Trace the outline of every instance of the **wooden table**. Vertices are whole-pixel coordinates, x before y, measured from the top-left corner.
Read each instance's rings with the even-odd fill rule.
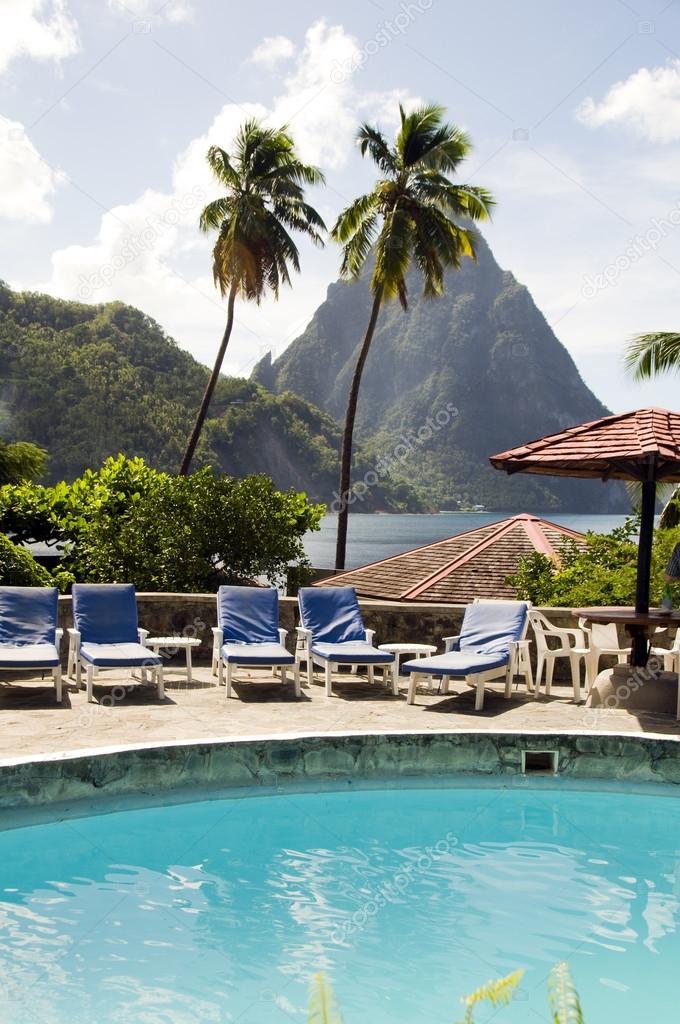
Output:
[[[646,613],[638,613],[634,607],[617,606],[603,606],[573,609],[573,614],[599,624],[615,623],[623,625],[632,639],[630,664],[635,667],[646,667],[649,655],[649,636],[656,628],[672,625],[680,626],[680,611],[666,613],[659,609],[651,609]]]

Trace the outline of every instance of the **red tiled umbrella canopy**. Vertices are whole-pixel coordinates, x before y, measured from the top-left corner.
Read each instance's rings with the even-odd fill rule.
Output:
[[[565,431],[536,440],[491,457],[492,465],[509,473],[524,472],[539,474],[626,480],[680,482],[680,414],[661,409],[649,408],[603,418],[569,428]]]
[[[642,483],[641,522],[638,555],[636,611],[642,614],[648,613],[653,532],[657,482],[680,482],[680,414],[661,409],[647,408],[628,413],[611,416],[569,428],[561,433],[550,435],[491,457],[492,465],[511,474],[519,472],[577,477],[630,480]],[[641,634],[633,641],[632,665],[645,665],[647,660],[646,642]]]

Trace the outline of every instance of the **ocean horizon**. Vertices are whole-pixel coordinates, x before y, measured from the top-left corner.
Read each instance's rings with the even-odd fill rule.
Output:
[[[431,514],[423,513],[350,513],[349,518],[346,569],[387,558],[414,548],[448,538],[512,516],[515,512],[443,512]],[[337,514],[329,513],[323,517],[320,531],[308,533],[304,539],[305,550],[313,566],[319,569],[332,568],[334,564],[337,521]],[[607,534],[625,522],[627,515],[579,513],[537,512],[540,517],[579,532],[592,531]]]

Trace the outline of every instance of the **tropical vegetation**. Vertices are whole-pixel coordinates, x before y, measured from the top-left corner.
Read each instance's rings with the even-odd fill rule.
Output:
[[[637,568],[639,517],[630,517],[624,525],[607,534],[588,533],[583,547],[567,541],[558,549],[559,562],[537,551],[521,559],[516,573],[508,577],[506,582],[514,588],[518,597],[542,606],[571,607],[622,605],[627,606],[635,603]],[[672,529],[659,528],[655,532],[652,560],[650,601],[657,606],[661,601],[666,585],[664,579],[665,570],[674,547],[680,540],[680,526]],[[675,603],[680,605],[680,588],[674,584],[672,588]]]
[[[212,260],[214,281],[222,296],[227,298],[227,320],[221,343],[181,463],[180,474],[188,473],[205,422],[233,328],[236,297],[259,304],[267,292],[278,298],[280,286],[291,283],[290,272],[300,270],[299,253],[290,231],[301,233],[317,245],[323,245],[324,222],[316,210],[304,200],[304,186],[323,183],[324,179],[319,169],[300,160],[296,153],[293,140],[286,128],[268,129],[254,119],[248,119],[241,127],[236,138],[233,156],[215,144],[208,150],[207,161],[216,179],[225,191],[224,195],[206,205],[200,216],[200,227],[204,232],[217,231]]]
[[[186,423],[193,417],[208,379],[208,370],[182,349],[148,316],[125,304],[87,305],[34,293],[13,292],[0,283],[0,436],[25,437],[50,451],[40,478],[45,482],[71,481],[118,452],[140,457],[155,469],[175,473],[186,439]],[[335,419],[290,391],[274,395],[254,381],[221,376],[216,388],[210,410],[193,462],[194,469],[208,465],[231,476],[270,475],[279,490],[305,490],[313,501],[330,501],[338,474],[340,429]],[[424,505],[419,493],[407,483],[386,477],[368,493],[362,506],[368,510],[423,511]],[[365,475],[376,460],[365,446],[357,455],[358,471]]]
[[[377,127],[362,123],[356,136],[362,157],[368,154],[381,174],[370,192],[358,197],[340,214],[330,234],[344,247],[340,275],[349,280],[358,278],[371,255],[373,262],[371,285],[373,299],[368,325],[358,354],[349,392],[341,452],[336,569],[344,569],[349,508],[354,427],[361,379],[383,303],[397,298],[404,310],[408,308],[406,274],[413,261],[422,275],[424,295],[431,297],[443,294],[445,267],[458,267],[463,256],[475,256],[475,237],[466,222],[486,219],[494,202],[489,192],[480,186],[454,184],[450,179],[471,151],[470,140],[464,130],[443,121],[444,109],[436,105],[422,106],[407,114],[400,104],[400,127],[393,146]]]
[[[0,486],[9,483],[15,483],[25,480],[29,480],[41,475],[45,465],[46,451],[31,443],[18,441],[19,442],[8,443],[0,439]]]
[[[214,475],[208,467],[186,477],[159,472],[147,466],[142,459],[122,456],[108,459],[99,471],[88,470],[71,484],[62,482],[52,486],[28,483],[0,487],[0,529],[16,543],[35,541],[52,546],[60,559],[52,579],[64,591],[74,580],[86,582],[131,582],[144,591],[212,591],[224,582],[238,582],[262,575],[274,583],[285,577],[289,563],[306,564],[302,540],[305,533],[318,527],[324,506],[311,504],[303,493],[277,491],[268,476],[248,476],[241,480]],[[4,578],[0,561],[0,582],[10,582]],[[27,564],[24,551],[20,565]]]

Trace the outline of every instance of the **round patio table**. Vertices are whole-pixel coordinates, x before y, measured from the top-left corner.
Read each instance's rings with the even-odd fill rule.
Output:
[[[660,609],[651,609],[646,613],[637,612],[634,607],[616,606],[599,606],[573,609],[573,614],[598,624],[616,623],[624,626],[632,641],[630,664],[635,667],[646,667],[649,655],[649,644],[650,634],[658,627],[672,624],[680,626],[680,611],[665,612]]]

